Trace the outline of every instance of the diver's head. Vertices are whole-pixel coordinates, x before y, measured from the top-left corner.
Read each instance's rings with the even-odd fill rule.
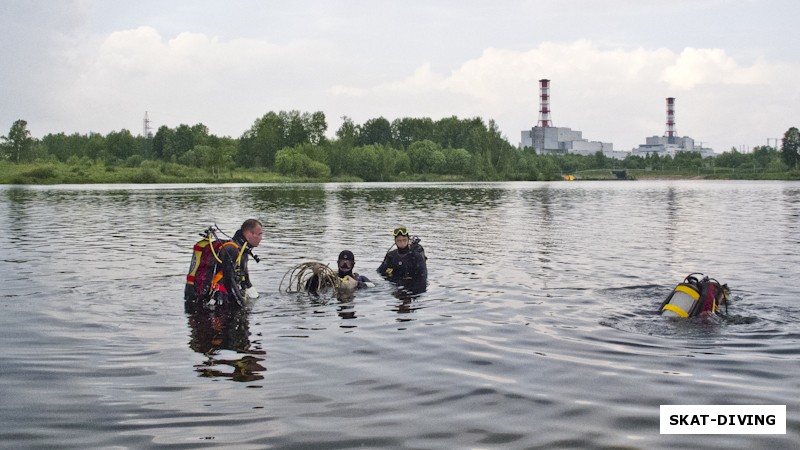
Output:
[[[262,239],[263,227],[260,221],[256,219],[247,219],[242,225],[240,229],[248,244],[252,247],[257,247],[260,243]]]
[[[404,250],[408,248],[409,244],[409,234],[408,230],[405,226],[401,226],[393,230],[393,235],[395,240],[395,244],[400,251]]]
[[[345,250],[340,253],[338,257],[337,264],[338,268],[341,273],[349,273],[353,270],[355,261],[354,260],[354,255],[350,250]]]

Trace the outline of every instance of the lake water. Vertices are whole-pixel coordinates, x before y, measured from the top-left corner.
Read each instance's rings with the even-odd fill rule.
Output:
[[[0,267],[5,278],[0,291],[0,447],[9,448],[625,448],[792,449],[800,446],[800,282],[800,182],[637,181],[632,182],[397,184],[74,186],[0,187]],[[184,312],[183,291],[192,245],[212,222],[230,234],[250,216],[262,219],[266,231],[250,276],[261,295],[248,309],[236,314]],[[663,404],[787,405],[787,435],[660,435],[658,406]],[[280,279],[296,264],[311,261],[332,263],[343,248],[356,253],[356,269],[377,283],[346,301],[279,292]],[[732,287],[732,303],[725,321],[667,320],[654,312],[673,287],[692,271],[707,274]],[[375,270],[392,243],[391,230],[401,223],[421,238],[428,257],[429,281],[425,293],[404,292],[378,277]]]

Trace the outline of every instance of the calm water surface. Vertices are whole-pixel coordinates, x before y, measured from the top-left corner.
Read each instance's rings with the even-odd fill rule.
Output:
[[[800,447],[800,282],[800,182],[639,181],[595,183],[248,185],[217,187],[202,185],[0,187],[0,268],[5,277],[0,292],[0,448],[633,448],[786,449]],[[262,295],[246,310],[236,314],[184,312],[182,293],[192,245],[204,228],[214,222],[230,234],[251,215],[266,224],[260,264],[251,264],[251,277]],[[680,436],[658,434],[660,404],[787,404],[787,435]],[[356,254],[356,269],[375,279],[377,285],[345,301],[279,292],[279,282],[290,267],[306,261],[332,262],[345,247]],[[734,294],[729,318],[720,322],[667,320],[653,313],[675,284],[690,272],[705,272],[730,285]],[[392,242],[390,230],[403,223],[423,239],[431,275],[425,293],[404,292],[377,277],[374,271]]]

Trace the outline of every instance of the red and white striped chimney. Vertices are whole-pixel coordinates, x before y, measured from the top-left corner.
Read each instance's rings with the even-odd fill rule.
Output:
[[[671,97],[666,98],[667,110],[667,118],[665,135],[668,139],[668,143],[674,143],[675,139],[677,135],[675,129],[675,98]]]
[[[539,127],[549,127],[552,125],[550,117],[549,100],[549,80],[545,79],[539,80],[540,86],[540,100],[539,123]]]

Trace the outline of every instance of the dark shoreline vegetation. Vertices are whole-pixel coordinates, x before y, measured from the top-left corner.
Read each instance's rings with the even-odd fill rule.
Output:
[[[326,138],[327,124],[323,112],[280,111],[266,113],[238,138],[215,136],[203,124],[160,127],[154,135],[136,136],[126,129],[108,134],[49,134],[40,139],[31,138],[24,119],[14,122],[7,136],[0,137],[0,184],[215,183],[327,182],[378,181],[524,181],[641,179],[658,178],[799,180],[800,133],[795,126],[786,131],[780,148],[759,145],[750,153],[741,153],[734,149],[711,158],[701,158],[700,153],[686,152],[674,156],[629,156],[623,160],[612,159],[599,152],[594,155],[541,155],[531,148],[519,149],[502,136],[493,120],[486,123],[480,118],[460,119],[454,116],[435,121],[429,118],[371,119],[360,125],[345,116],[333,139]]]

